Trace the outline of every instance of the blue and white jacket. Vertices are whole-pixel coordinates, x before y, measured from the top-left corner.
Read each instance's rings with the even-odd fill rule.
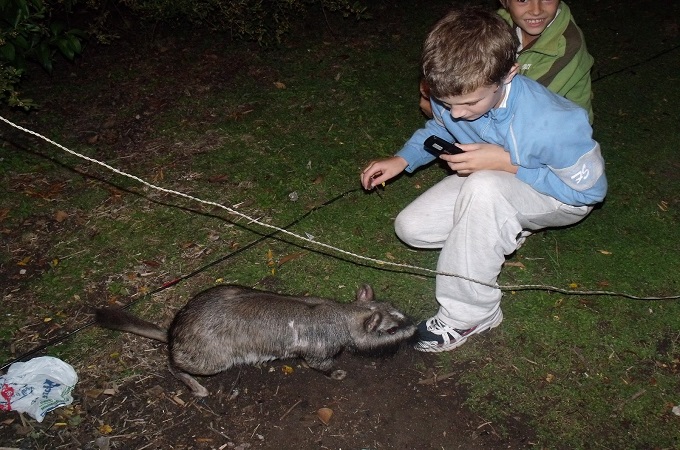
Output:
[[[464,144],[485,142],[501,146],[510,154],[512,163],[519,167],[516,176],[543,194],[549,195],[564,203],[575,206],[592,205],[603,201],[607,190],[607,181],[604,171],[605,167],[599,145],[592,137],[592,130],[585,110],[568,100],[549,91],[539,83],[518,74],[511,82],[510,90],[504,106],[490,110],[486,115],[472,121],[453,119],[448,110],[435,100],[431,101],[434,117],[426,122],[425,127],[416,131],[397,154],[408,162],[407,172],[412,172],[419,167],[434,160],[435,156],[424,149],[423,142],[431,135],[436,135],[448,141],[456,141]]]

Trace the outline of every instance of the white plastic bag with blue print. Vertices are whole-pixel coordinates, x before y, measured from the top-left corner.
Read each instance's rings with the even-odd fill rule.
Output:
[[[18,362],[11,365],[5,375],[0,375],[0,410],[9,411],[25,412],[41,423],[47,413],[57,408],[72,403],[72,392],[78,379],[77,375],[73,367],[57,358],[45,356],[35,358],[25,362]]]

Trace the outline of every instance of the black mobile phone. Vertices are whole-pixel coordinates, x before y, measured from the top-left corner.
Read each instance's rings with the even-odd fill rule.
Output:
[[[453,143],[451,143],[434,135],[433,135],[425,140],[424,145],[425,149],[431,153],[438,155],[442,153],[451,154],[451,155],[461,153],[464,151],[458,147]]]

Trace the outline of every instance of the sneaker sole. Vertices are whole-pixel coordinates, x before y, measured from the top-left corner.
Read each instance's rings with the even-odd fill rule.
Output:
[[[417,343],[414,347],[414,349],[421,352],[429,352],[433,353],[450,351],[464,344],[470,336],[471,336],[485,332],[500,325],[503,320],[503,313],[499,308],[499,312],[493,322],[485,325],[475,330],[469,334],[454,342],[452,342],[447,345],[432,347],[419,347]]]

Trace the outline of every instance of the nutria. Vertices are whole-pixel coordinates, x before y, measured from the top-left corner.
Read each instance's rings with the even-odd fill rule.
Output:
[[[120,308],[104,308],[96,310],[96,323],[102,327],[128,332],[167,343],[169,348],[170,370],[175,376],[189,386],[194,394],[201,397],[208,396],[208,391],[190,375],[209,376],[242,364],[257,364],[276,359],[302,358],[308,366],[330,376],[335,357],[345,349],[360,352],[380,351],[396,347],[414,334],[415,328],[404,315],[387,303],[374,301],[373,290],[369,285],[362,286],[357,292],[355,302],[341,303],[325,298],[283,295],[235,285],[221,285],[206,290],[193,297],[178,312],[167,330],[137,317]]]

